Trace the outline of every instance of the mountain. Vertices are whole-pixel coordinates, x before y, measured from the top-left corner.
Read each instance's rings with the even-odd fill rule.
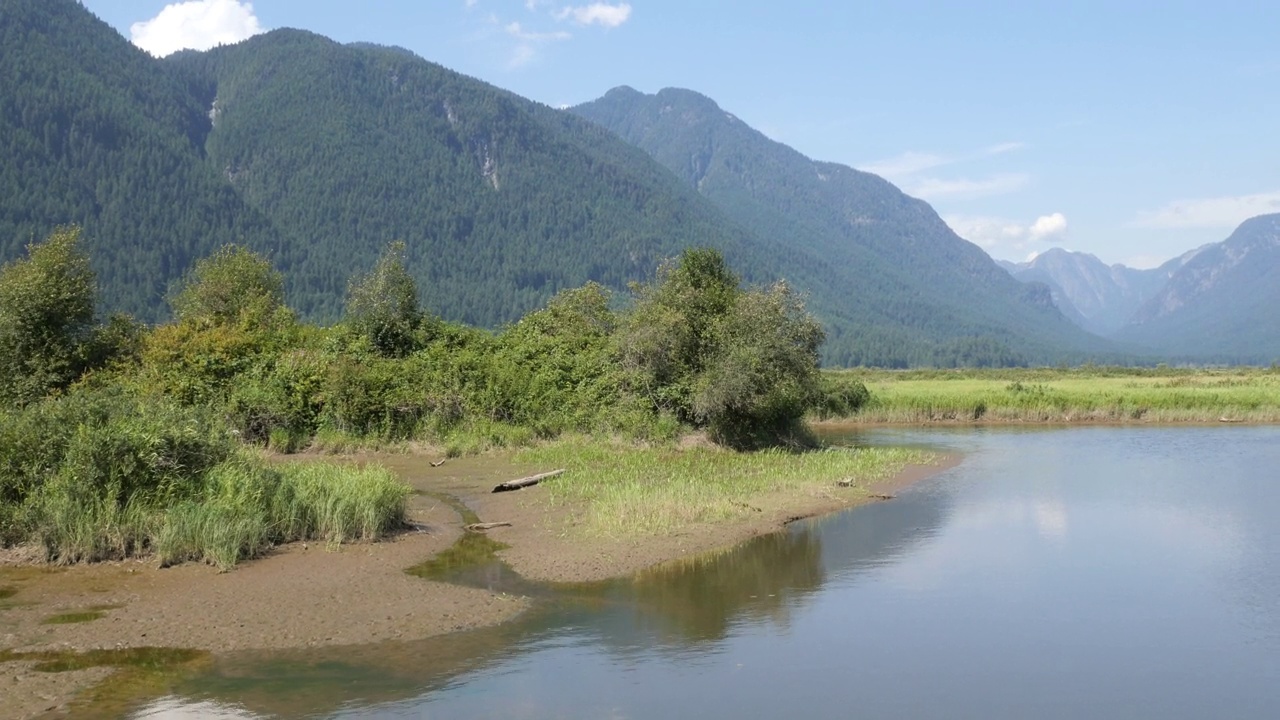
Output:
[[[1163,353],[1214,360],[1268,363],[1280,360],[1280,213],[1255,217],[1244,222],[1224,241],[1203,247],[1185,257],[1161,290],[1138,309],[1130,321],[1116,336],[1126,341],[1143,344]]]
[[[1178,266],[1179,258],[1159,268],[1148,270],[1133,269],[1120,264],[1108,266],[1093,255],[1053,248],[1024,263],[1000,262],[1017,280],[1043,282],[1051,288],[1055,303],[1064,314],[1085,329],[1098,335],[1109,336],[1127,323],[1139,307],[1159,291]]]
[[[753,278],[767,265],[754,238],[636,149],[592,124],[435,65],[395,47],[344,46],[311,33],[285,29],[205,53],[185,52],[160,61],[139,50],[73,0],[0,0],[0,79],[0,144],[7,162],[0,169],[0,260],[8,260],[59,223],[83,225],[107,306],[153,320],[164,318],[163,292],[199,258],[233,240],[268,254],[285,276],[290,304],[312,319],[331,320],[340,314],[348,278],[370,267],[388,241],[404,240],[427,305],[447,318],[492,327],[515,319],[559,290],[595,280],[618,288],[652,273],[659,261],[695,244],[716,246]]]
[[[181,274],[193,260],[228,242],[242,240],[260,250],[275,246],[270,223],[245,202],[202,156],[208,125],[206,111],[161,63],[139,50],[73,0],[0,0],[0,156],[0,262],[21,255],[24,244],[44,237],[57,224],[80,223],[88,228],[94,264],[113,307],[153,317],[169,280]]]
[[[956,236],[926,202],[911,198],[880,177],[837,164],[815,161],[755,130],[705,96],[689,90],[667,89],[651,95],[620,86],[597,100],[569,109],[640,147],[735,220],[763,236],[783,241],[794,256],[818,258],[836,277],[834,287],[808,287],[819,314],[833,304],[845,310],[851,323],[847,330],[858,338],[839,364],[948,364],[982,348],[1007,348],[1036,363],[1109,351],[1107,344],[1070,323],[1054,307],[1047,287],[1022,285],[995,264],[980,248]]]
[[[693,245],[718,247],[749,283],[785,278],[803,292],[829,332],[824,356],[830,364],[1002,364],[1099,358],[1109,347],[1068,323],[1053,306],[1047,286],[1014,282],[975,247],[954,236],[931,208],[871,174],[808,159],[764,137],[693,92],[667,91],[660,102],[632,91],[614,91],[600,108],[644,124],[672,144],[657,160],[591,119],[547,107],[424,60],[401,48],[337,43],[306,31],[280,30],[207,52],[185,51],[160,61],[139,50],[74,0],[0,0],[0,152],[0,262],[20,256],[23,245],[66,222],[83,225],[107,310],[124,310],[151,322],[165,318],[164,292],[198,260],[231,241],[266,254],[285,275],[288,300],[304,317],[325,322],[340,316],[348,278],[369,268],[388,242],[403,239],[426,305],[446,318],[493,328],[513,320],[560,290],[594,280],[616,288],[650,275],[659,261]],[[670,102],[679,108],[670,116],[658,112]]]

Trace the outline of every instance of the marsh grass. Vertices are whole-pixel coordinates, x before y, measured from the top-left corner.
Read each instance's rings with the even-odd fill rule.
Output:
[[[860,377],[872,393],[868,402],[847,418],[863,422],[904,423],[939,422],[1142,422],[1165,423],[1236,421],[1247,422],[1280,422],[1280,373],[1266,369],[1234,368],[1217,370],[1083,368],[979,371],[844,371],[836,374]]]
[[[670,534],[691,525],[732,520],[761,511],[754,503],[771,493],[784,491],[865,493],[866,484],[893,476],[908,465],[933,462],[935,457],[923,451],[891,448],[831,448],[802,452],[776,450],[738,452],[716,447],[681,448],[673,445],[650,448],[568,440],[516,453],[516,462],[543,467],[565,467],[567,473],[543,483],[552,504],[583,508],[575,518],[575,531],[590,536],[626,537]],[[854,488],[846,492],[836,485],[848,479]]]
[[[225,570],[278,544],[299,540],[322,540],[332,546],[356,540],[377,540],[404,523],[409,487],[383,467],[357,467],[318,462],[270,464],[247,449],[209,470],[189,492],[189,498],[165,505],[133,499],[121,506],[110,497],[75,492],[75,486],[63,487],[55,483],[34,499],[32,536],[45,548],[47,558],[58,565],[155,554],[162,566],[188,561],[204,561]]]
[[[201,501],[179,504],[165,513],[163,524],[156,537],[155,548],[162,565],[200,559],[226,570],[245,558],[254,557],[275,544],[300,540],[323,540],[332,547],[355,540],[375,541],[404,524],[409,487],[387,470],[379,466],[354,467],[315,462],[283,463],[272,467],[248,455],[218,467],[211,471],[205,496]]]

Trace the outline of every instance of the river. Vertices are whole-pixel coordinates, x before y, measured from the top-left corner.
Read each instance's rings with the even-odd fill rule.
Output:
[[[354,648],[227,656],[134,713],[137,718],[221,717],[522,718],[1091,718],[1277,718],[1280,706],[1280,427],[1225,427],[908,430],[848,431],[837,439],[847,443],[916,445],[964,453],[963,462],[888,501],[807,522],[725,552],[629,579],[593,585],[551,586],[526,583],[496,563],[453,576],[453,580],[540,598],[528,613],[505,625],[416,642]]]

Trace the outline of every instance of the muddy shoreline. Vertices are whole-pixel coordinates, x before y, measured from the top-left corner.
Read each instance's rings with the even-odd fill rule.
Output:
[[[206,565],[189,564],[163,569],[146,560],[57,568],[21,564],[20,553],[0,558],[0,650],[25,653],[156,647],[186,648],[211,653],[363,645],[382,642],[418,640],[510,620],[530,605],[527,598],[421,579],[404,571],[450,548],[464,531],[457,511],[426,493],[446,493],[459,499],[486,521],[512,523],[488,533],[507,547],[499,556],[528,580],[583,582],[627,575],[679,558],[735,545],[752,537],[777,531],[793,520],[833,512],[870,501],[872,493],[889,494],[953,465],[959,458],[949,456],[933,466],[914,466],[869,488],[831,488],[818,491],[773,493],[753,500],[751,513],[737,521],[689,527],[674,536],[637,539],[577,538],[572,534],[573,508],[552,508],[536,488],[494,495],[489,492],[496,483],[513,478],[511,463],[485,458],[458,459],[434,469],[420,455],[357,456],[354,461],[376,461],[398,472],[421,493],[412,498],[409,516],[415,528],[383,542],[327,548],[322,544],[293,543],[223,574]],[[77,693],[101,683],[113,671],[100,667],[61,673],[38,672],[31,661],[0,662],[0,717],[61,716]],[[84,622],[50,623],[52,617],[72,613],[94,618]]]

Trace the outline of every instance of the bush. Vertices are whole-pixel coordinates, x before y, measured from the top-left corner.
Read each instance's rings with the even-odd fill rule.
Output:
[[[348,290],[346,306],[346,322],[353,332],[364,338],[379,354],[390,357],[401,357],[414,350],[417,340],[416,334],[422,315],[418,306],[418,293],[416,283],[405,267],[405,243],[395,242],[388,246],[374,268],[369,274],[353,279]]]
[[[842,418],[849,417],[855,414],[870,401],[871,393],[861,380],[847,375],[824,373],[820,381],[820,397],[815,408],[815,412],[819,419]]]
[[[0,502],[8,509],[7,543],[31,536],[43,544],[49,559],[59,562],[89,561],[134,555],[147,545],[153,532],[155,510],[201,495],[203,474],[233,453],[233,438],[219,419],[209,412],[180,407],[165,399],[132,397],[112,390],[82,390],[6,413],[0,428]]]
[[[268,260],[242,246],[228,245],[221,248],[212,256],[198,261],[190,273],[170,291],[170,304],[176,321],[203,326],[236,325],[248,328],[274,327],[292,321],[292,316],[283,303],[283,276],[273,269]]]
[[[802,302],[783,282],[767,289],[743,291],[717,251],[689,250],[675,263],[664,264],[653,284],[637,287],[636,307],[625,317],[617,341],[628,388],[651,401],[656,414],[672,414],[685,423],[707,428],[715,440],[738,448],[780,443],[789,444],[802,439],[801,417],[819,400],[817,351],[823,339],[821,327],[806,311]]]
[[[0,403],[22,405],[36,401],[51,392],[69,386],[84,371],[85,359],[81,347],[92,335],[96,282],[87,257],[79,248],[79,229],[59,228],[45,242],[28,245],[28,258],[9,263],[0,270]]]

